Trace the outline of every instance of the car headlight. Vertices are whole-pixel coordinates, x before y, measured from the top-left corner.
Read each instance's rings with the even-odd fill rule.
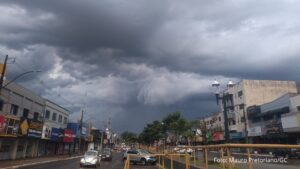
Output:
[[[86,163],[85,162],[84,158],[81,158],[80,162],[82,163]]]
[[[92,164],[96,164],[97,163],[97,159],[93,159],[91,162]]]

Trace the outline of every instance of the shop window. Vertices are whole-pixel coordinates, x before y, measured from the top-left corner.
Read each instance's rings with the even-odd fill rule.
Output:
[[[9,152],[10,150],[10,145],[2,145],[0,148],[0,152],[3,153]]]
[[[17,105],[11,104],[10,114],[17,115],[18,113],[18,109],[19,107]]]
[[[48,110],[46,110],[45,117],[47,119],[51,118],[50,117],[50,111]]]
[[[23,116],[21,117],[28,118],[29,110],[29,109],[24,108],[23,111]]]
[[[24,148],[24,146],[22,145],[18,145],[17,150],[17,152],[22,152]]]

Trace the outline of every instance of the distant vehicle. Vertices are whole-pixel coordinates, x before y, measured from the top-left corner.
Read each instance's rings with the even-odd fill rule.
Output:
[[[132,162],[134,164],[141,163],[139,164],[146,165],[148,164],[155,165],[157,161],[157,158],[147,151],[142,149],[130,149],[132,150],[127,150],[123,155],[123,160],[126,160],[129,153],[130,157],[130,162]]]
[[[192,154],[194,150],[190,148],[184,148],[184,145],[179,145],[172,150],[175,152],[181,154],[183,154],[187,152],[188,154]]]
[[[88,150],[84,155],[84,156],[85,157],[81,158],[80,163],[80,167],[92,167],[96,168],[100,167],[101,156],[100,158],[98,151],[94,150]]]
[[[106,160],[111,161],[112,159],[112,152],[110,148],[102,148],[104,149],[100,151],[100,156],[102,160]]]
[[[275,158],[279,157],[292,158],[300,158],[300,149],[275,149],[272,153],[273,157]]]

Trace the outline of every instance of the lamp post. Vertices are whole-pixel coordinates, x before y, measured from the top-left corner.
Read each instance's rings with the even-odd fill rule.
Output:
[[[11,80],[3,86],[1,86],[1,88],[5,88],[7,86],[21,77],[27,74],[34,73],[43,72],[40,70],[30,70],[32,71],[28,71],[21,74],[17,76],[13,79]]]
[[[216,100],[218,105],[219,104],[219,100],[223,101],[222,102],[223,107],[224,123],[225,140],[226,144],[228,142],[230,138],[229,137],[229,128],[228,121],[227,104],[227,100],[233,99],[232,98],[232,94],[227,93],[223,92],[221,95],[219,92],[220,83],[216,80],[215,80],[212,85],[212,87],[215,87],[217,89],[215,94],[216,96]],[[234,83],[231,81],[229,81],[227,85],[228,88],[233,87]]]

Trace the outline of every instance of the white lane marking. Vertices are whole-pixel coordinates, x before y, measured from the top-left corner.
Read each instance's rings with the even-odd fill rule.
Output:
[[[44,161],[32,163],[24,164],[13,166],[7,167],[2,169],[16,169],[22,167],[30,166],[35,165],[49,163],[58,161],[62,161],[78,158],[83,156],[74,156],[76,157],[72,157],[61,159],[59,159]]]

